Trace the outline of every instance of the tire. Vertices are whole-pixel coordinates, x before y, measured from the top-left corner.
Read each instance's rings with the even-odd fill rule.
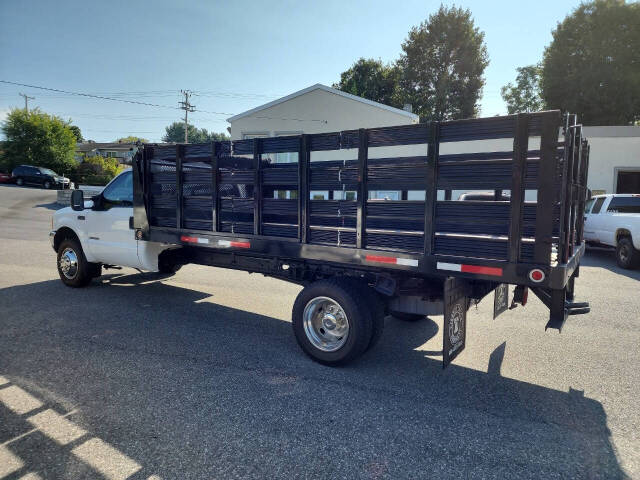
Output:
[[[379,294],[374,289],[363,282],[360,282],[359,286],[361,293],[365,298],[371,314],[372,324],[372,335],[369,343],[366,349],[367,352],[374,347],[379,341],[382,336],[384,330],[385,314],[385,305]]]
[[[177,264],[164,256],[161,255],[158,260],[158,270],[160,274],[166,275],[170,275],[174,274],[179,271],[182,265]]]
[[[636,250],[633,245],[631,237],[624,237],[620,239],[619,238],[616,249],[616,259],[619,266],[625,269],[632,269],[640,265],[640,251]]]
[[[367,298],[353,281],[342,279],[331,279],[316,282],[303,289],[294,302],[292,314],[292,325],[297,342],[305,353],[315,361],[328,366],[336,366],[345,365],[362,355],[370,345],[373,329],[372,314],[367,304]]]
[[[57,256],[57,267],[59,275],[63,283],[69,287],[80,288],[88,285],[92,279],[92,274],[95,270],[87,260],[78,241],[71,238],[66,238],[61,243],[58,249]]]
[[[392,311],[390,314],[395,318],[405,321],[411,322],[415,322],[423,319],[426,317],[425,315],[408,313],[402,312]]]
[[[24,181],[21,177],[17,177],[19,178],[16,178],[16,185],[18,186],[22,186],[24,185]]]

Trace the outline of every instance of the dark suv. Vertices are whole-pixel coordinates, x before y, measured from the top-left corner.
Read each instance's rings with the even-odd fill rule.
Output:
[[[59,175],[55,172],[47,168],[24,165],[19,165],[12,172],[13,181],[20,186],[28,184],[38,185],[44,187],[45,189],[56,188],[61,188],[66,189],[70,188],[70,180],[67,178]]]

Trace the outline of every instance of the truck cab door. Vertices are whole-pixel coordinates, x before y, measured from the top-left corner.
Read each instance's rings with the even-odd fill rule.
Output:
[[[133,184],[132,171],[128,170],[115,178],[112,182],[107,185],[95,203],[94,208],[86,217],[87,225],[88,247],[95,260],[102,263],[139,268],[140,264],[137,253],[137,242],[132,228],[133,206]]]
[[[602,227],[601,227],[603,216],[601,213],[602,207],[607,197],[596,197],[594,200],[589,212],[585,211],[586,216],[585,220],[584,231],[585,238],[587,241],[600,242],[599,233]]]

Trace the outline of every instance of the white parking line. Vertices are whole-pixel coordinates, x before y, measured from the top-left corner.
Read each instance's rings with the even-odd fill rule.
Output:
[[[62,416],[50,409],[49,409],[28,418],[28,421],[35,427],[50,438],[62,445],[67,444],[85,435],[87,432]]]
[[[73,449],[72,453],[91,466],[98,471],[109,480],[125,480],[143,467],[115,448],[103,441],[97,438],[93,438]]]
[[[24,414],[42,406],[44,404],[17,386],[11,386],[0,390],[0,401],[9,409],[18,414]]]
[[[4,478],[7,476],[23,467],[24,463],[22,460],[5,447],[0,447],[0,479]]]
[[[8,384],[9,382],[9,380],[5,377],[1,375],[0,376],[0,386],[3,385]]]

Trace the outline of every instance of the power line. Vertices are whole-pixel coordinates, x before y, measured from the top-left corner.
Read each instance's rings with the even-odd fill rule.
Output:
[[[135,104],[164,108],[179,109],[179,107],[170,106],[137,101],[133,100],[122,99],[109,97],[98,95],[94,95],[86,93],[76,92],[67,91],[59,89],[38,86],[3,80],[0,80],[0,83],[2,83],[20,86],[56,92],[61,93],[99,99]]]
[[[0,80],[0,83],[8,84],[55,92],[71,95],[80,96],[105,100],[121,102],[133,104],[178,110],[184,108],[167,105],[157,104],[126,99],[109,97],[105,96],[79,92],[73,92],[54,88],[38,86],[3,80]],[[221,115],[233,115],[233,113],[225,112],[217,112],[209,111],[205,113]]]
[[[184,106],[177,107],[168,105],[164,105],[125,99],[85,93],[68,91],[54,88],[38,86],[3,80],[0,80],[0,83],[8,84],[61,93],[91,98],[141,105],[179,110],[185,110]],[[251,117],[265,119],[288,120],[303,122],[316,122],[327,123],[327,120],[323,119],[306,119],[263,116],[251,115]],[[196,109],[193,106],[193,110],[188,110],[194,112],[205,113],[217,115],[236,115],[233,113],[212,111]],[[189,95],[191,95],[192,91],[189,91]],[[185,102],[180,102],[181,106]],[[184,94],[185,94],[185,91],[180,91]]]

